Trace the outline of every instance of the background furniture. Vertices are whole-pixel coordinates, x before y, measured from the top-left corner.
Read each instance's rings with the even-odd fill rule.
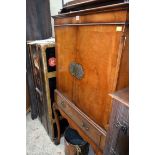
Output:
[[[30,110],[30,96],[27,84],[27,81],[26,84],[26,112],[27,114]]]
[[[35,85],[35,94],[37,99],[38,107],[38,111],[39,117],[41,121],[52,141],[56,142],[57,144],[57,132],[56,121],[53,112],[52,107],[54,99],[54,90],[56,87],[56,80],[55,76],[56,72],[55,59],[55,43],[54,39],[48,39],[44,40],[32,41],[28,42],[28,50],[32,68],[33,74],[33,78]]]
[[[97,154],[102,154],[105,142],[107,130],[109,126],[109,121],[112,105],[112,101],[108,94],[128,86],[128,3],[121,3],[119,4],[114,4],[108,6],[104,6],[83,10],[64,13],[53,17],[55,20],[56,48],[57,67],[57,71],[56,75],[57,79],[57,89],[55,92],[55,103],[61,113],[68,121],[71,127],[77,130],[84,139],[91,144]]]
[[[112,111],[110,122],[110,126],[108,131],[107,134],[106,142],[104,151],[104,155],[129,155],[129,92],[128,88],[126,88],[122,90],[116,92],[111,95],[113,99],[112,98],[113,102]]]
[[[129,0],[73,0],[69,1],[63,5],[63,7],[61,11],[61,13],[63,13],[71,11],[84,10],[82,9],[94,8],[96,7],[109,5],[119,3],[126,2]]]
[[[50,11],[49,0],[26,0],[26,40],[33,40],[46,39],[52,36],[51,19],[50,15]],[[33,79],[32,70],[30,63],[30,60],[27,49],[26,51],[26,69],[27,73],[26,74],[28,86],[28,90],[30,95],[31,115],[32,119],[35,119],[38,115],[38,108],[37,110],[38,105],[35,95],[35,88]]]

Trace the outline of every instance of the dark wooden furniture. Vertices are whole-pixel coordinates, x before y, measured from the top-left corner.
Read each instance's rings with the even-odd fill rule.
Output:
[[[120,3],[129,1],[127,0],[74,0],[70,1],[64,4],[62,9],[61,12],[62,13],[68,12],[70,11],[85,10],[83,9],[93,8],[101,6],[105,6],[107,5]]]
[[[97,8],[88,9],[80,11],[75,11],[57,15],[53,17],[55,21],[56,48],[57,68],[56,79],[57,77],[57,88],[55,92],[55,103],[62,115],[66,118],[71,126],[78,131],[83,138],[92,145],[97,155],[102,154],[105,142],[107,130],[109,126],[109,119],[112,106],[112,102],[110,97],[108,94],[128,86],[128,3],[123,3],[114,5],[95,7]]]
[[[55,59],[55,42],[50,39],[45,40],[33,41],[28,42],[28,50],[32,68],[33,74],[33,78],[35,85],[35,93],[37,100],[38,105],[37,110],[38,108],[39,117],[41,121],[52,141],[56,141],[55,140],[57,136],[55,132],[57,132],[56,125],[56,123],[52,109],[52,107],[54,99],[54,90],[56,87],[56,80],[55,76],[56,72],[56,67],[54,63]],[[50,60],[54,60],[52,65]]]
[[[26,0],[26,41],[31,40],[37,40],[46,39],[52,36],[51,19],[50,11],[49,0]],[[38,107],[37,101],[35,95],[35,89],[32,72],[32,67],[30,61],[29,54],[28,56],[28,52],[26,49],[26,71],[27,71],[26,75],[27,79],[28,87],[30,98],[31,111],[31,115],[32,119],[33,119],[37,118],[38,114],[37,105]]]
[[[27,114],[30,110],[30,97],[28,88],[27,83],[26,81],[26,112]]]
[[[104,155],[129,155],[129,92],[128,88],[121,90],[116,92],[111,95],[112,97],[113,102],[112,111],[110,122],[110,126],[108,131],[107,134],[106,142],[105,144]]]

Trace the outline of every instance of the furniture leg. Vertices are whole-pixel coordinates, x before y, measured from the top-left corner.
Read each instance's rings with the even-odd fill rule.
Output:
[[[60,128],[60,124],[57,110],[55,106],[55,104],[53,104],[53,110],[56,124],[57,128],[58,136],[56,140],[53,142],[57,145],[60,144],[61,133]]]

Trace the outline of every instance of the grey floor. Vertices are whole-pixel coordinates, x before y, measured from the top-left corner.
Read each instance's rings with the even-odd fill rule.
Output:
[[[57,146],[54,145],[51,141],[46,132],[44,128],[38,119],[33,120],[31,119],[31,115],[29,112],[26,117],[26,145],[27,155],[65,155],[64,150],[64,140],[63,136],[61,139],[61,143]],[[90,150],[89,155],[94,155],[90,147]]]

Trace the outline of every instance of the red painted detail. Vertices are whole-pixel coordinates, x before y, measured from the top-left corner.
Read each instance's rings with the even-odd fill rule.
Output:
[[[55,57],[51,57],[50,59],[49,57],[48,64],[48,65],[52,67],[56,66],[56,58]]]

